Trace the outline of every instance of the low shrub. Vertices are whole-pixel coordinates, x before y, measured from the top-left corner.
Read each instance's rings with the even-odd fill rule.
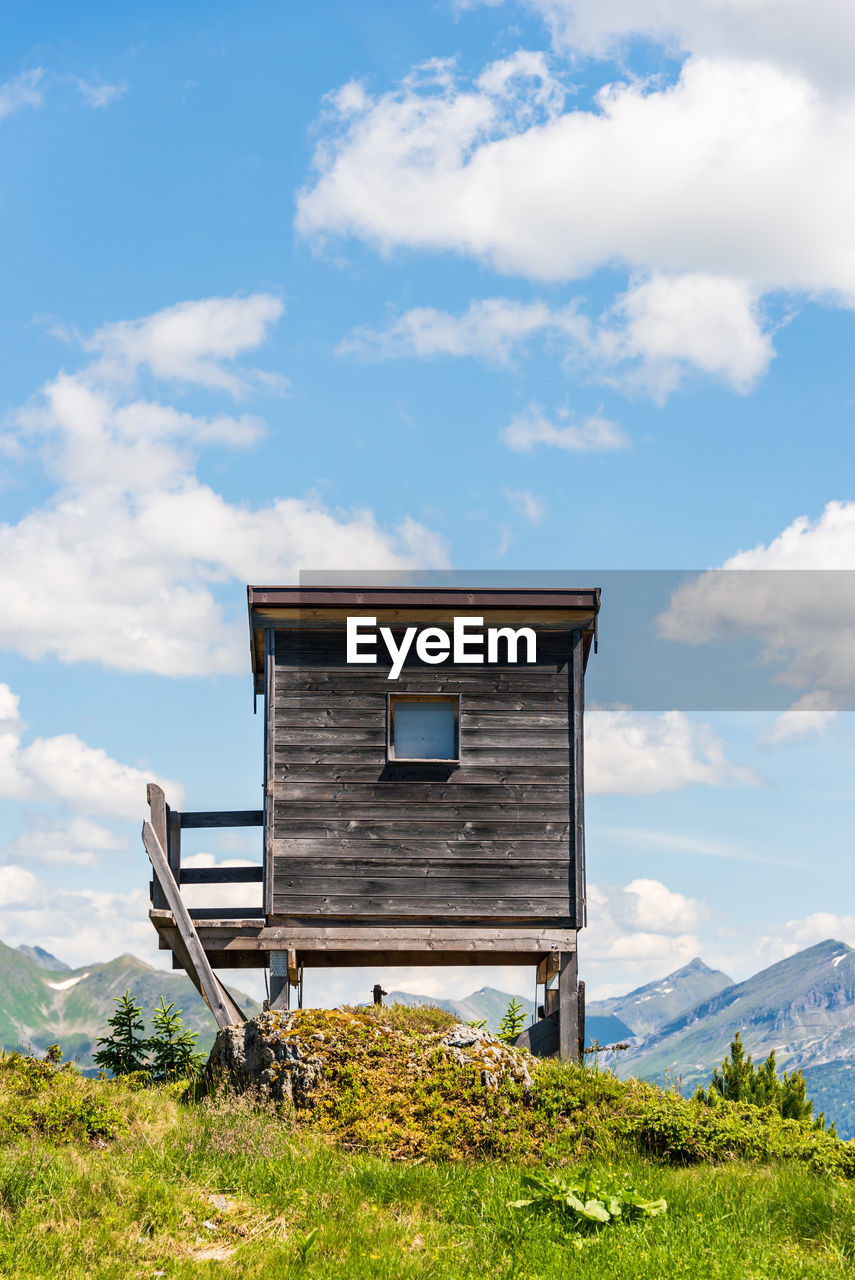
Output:
[[[0,1054],[0,1143],[8,1143],[27,1135],[44,1137],[53,1143],[114,1138],[126,1128],[126,1119],[112,1098],[94,1081],[82,1077],[70,1062],[60,1065],[55,1055],[42,1059],[18,1053]]]

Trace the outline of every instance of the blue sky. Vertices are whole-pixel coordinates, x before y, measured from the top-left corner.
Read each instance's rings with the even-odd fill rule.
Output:
[[[138,838],[146,777],[163,777],[190,808],[260,803],[261,717],[253,717],[245,625],[245,582],[294,581],[302,570],[586,571],[718,568],[855,569],[855,500],[851,494],[855,248],[852,229],[855,17],[835,0],[794,9],[786,0],[542,0],[405,5],[32,4],[4,16],[0,76],[2,421],[0,425],[0,938],[40,943],[76,965],[128,950],[158,960],[146,912],[147,863]],[[852,942],[852,730],[848,699],[851,593],[841,590],[770,607],[759,593],[697,595],[674,606],[672,645],[737,628],[752,654],[771,653],[770,673],[791,672],[775,710],[620,709],[601,679],[589,739],[590,927],[581,953],[590,991],[621,991],[698,955],[738,976],[829,935]],[[466,993],[482,975],[398,973],[397,984]],[[256,849],[235,839],[193,846],[196,858],[254,858]],[[330,1000],[359,989],[363,977],[324,979],[309,995]],[[608,651],[610,600],[604,591],[601,636]]]

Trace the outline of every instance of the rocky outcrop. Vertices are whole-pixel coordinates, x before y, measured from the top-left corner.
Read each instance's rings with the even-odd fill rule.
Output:
[[[324,1015],[321,1011],[266,1012],[243,1023],[219,1031],[204,1072],[208,1089],[225,1088],[238,1092],[255,1092],[274,1101],[287,1101],[299,1108],[308,1106],[324,1077],[329,1054],[335,1049],[338,1056],[349,1035],[368,1036],[380,1043],[386,1038],[392,1052],[403,1033],[373,1016],[362,1015],[357,1011],[338,1010]],[[532,1085],[525,1054],[508,1046],[487,1031],[458,1023],[443,1034],[435,1033],[424,1036],[424,1061],[437,1048],[455,1064],[477,1068],[483,1088],[494,1093],[503,1081],[510,1080],[528,1090]]]
[[[457,1024],[440,1040],[439,1045],[451,1059],[461,1065],[475,1065],[480,1069],[482,1084],[491,1091],[495,1090],[504,1079],[509,1078],[527,1089],[531,1088],[532,1080],[523,1054],[507,1045],[489,1032],[463,1024]]]

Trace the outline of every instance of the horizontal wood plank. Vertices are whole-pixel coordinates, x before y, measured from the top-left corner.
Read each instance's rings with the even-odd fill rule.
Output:
[[[417,774],[412,766],[392,766],[365,764],[321,764],[297,761],[284,762],[280,760],[275,767],[274,777],[278,787],[280,783],[305,782],[318,782],[322,784],[361,783],[383,783],[391,774],[404,783],[423,776],[424,770]],[[456,785],[485,785],[492,784],[509,785],[546,783],[567,786],[570,780],[569,754],[562,763],[549,765],[477,766],[464,758],[452,771],[445,767],[439,766],[426,772],[433,773],[435,782],[446,782],[450,771]]]
[[[528,804],[569,804],[569,786],[531,783],[523,784],[503,784],[452,782],[383,781],[336,783],[310,781],[298,777],[293,779],[285,778],[276,800],[289,807],[299,802],[313,804],[346,802],[350,806],[357,804],[377,804],[404,805],[429,799],[433,804],[478,802],[486,806],[501,803]]]
[[[531,745],[481,746],[465,742],[461,746],[460,767],[503,766],[510,769],[516,766],[541,764],[547,768],[552,766],[569,768],[570,752],[567,744],[560,747]],[[274,766],[302,763],[351,765],[372,764],[381,769],[387,765],[385,746],[371,745],[350,746],[339,744],[317,747],[310,744],[280,744],[277,740],[274,757]]]
[[[198,884],[219,884],[260,883],[263,879],[263,867],[260,865],[248,867],[229,867],[225,866],[211,867],[182,867],[181,885]]]
[[[308,716],[340,714],[346,712],[385,711],[385,696],[389,689],[372,693],[346,693],[331,685],[322,691],[279,693],[273,703],[277,719],[286,719],[296,713]],[[467,689],[463,709],[483,714],[494,712],[501,714],[509,712],[549,712],[562,711],[566,714],[569,707],[569,696],[565,683],[563,687],[536,693],[477,694]]]
[[[247,827],[263,825],[263,810],[226,811],[183,811],[179,815],[181,829],[191,828],[202,829],[224,827]]]
[[[343,817],[322,819],[313,822],[306,820],[289,820],[287,830],[288,838],[329,838],[360,837],[367,840],[385,840],[410,839],[418,835],[427,840],[486,840],[495,837],[530,839],[549,841],[567,841],[570,836],[570,824],[566,822],[528,822],[509,820],[505,822],[448,821],[441,818],[432,821],[428,830],[423,822],[402,819],[374,820],[349,819]],[[278,823],[275,830],[281,834]]]
[[[291,839],[286,836],[277,836],[273,843],[273,858],[286,857],[324,861],[337,855],[369,862],[375,859],[388,865],[394,861],[422,860],[429,858],[448,860],[475,858],[505,863],[517,861],[572,862],[572,847],[569,841],[551,841],[507,839],[471,840],[438,840],[431,837],[411,840],[399,839],[387,844],[362,838],[305,839]]]

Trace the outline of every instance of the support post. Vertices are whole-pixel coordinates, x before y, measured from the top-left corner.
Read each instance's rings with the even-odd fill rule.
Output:
[[[577,952],[561,952],[559,964],[558,993],[559,1041],[559,1057],[563,1060],[578,1061],[578,1002],[577,979],[578,972]]]
[[[168,846],[168,819],[167,814],[168,808],[162,788],[154,783],[148,783],[147,788],[147,801],[150,811],[152,828],[162,849],[166,850]],[[168,905],[165,891],[155,868],[153,884],[152,903],[153,909],[167,909]]]
[[[270,953],[269,965],[270,969],[270,1009],[282,1012],[290,1010],[290,987],[298,987],[299,973],[296,949],[289,949],[285,951],[274,951]]]
[[[579,629],[572,631],[571,676],[572,711],[571,730],[571,761],[572,769],[571,818],[573,833],[573,860],[574,882],[569,886],[574,895],[575,924],[578,930],[587,924],[584,810],[584,658],[583,632]]]
[[[271,1011],[288,1012],[290,1008],[290,991],[291,983],[285,975],[274,975],[271,971],[270,980],[270,1002],[269,1006]]]

